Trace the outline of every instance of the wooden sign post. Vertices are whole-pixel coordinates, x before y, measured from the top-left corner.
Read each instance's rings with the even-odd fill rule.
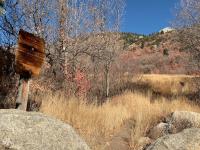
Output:
[[[16,71],[20,76],[19,86],[17,99],[16,102],[16,108],[18,109],[25,110],[27,109],[27,105],[28,99],[29,89],[30,79],[39,75],[45,57],[45,53],[44,48],[45,50],[45,44],[44,40],[40,38],[35,36],[32,34],[22,30],[20,30],[18,40],[18,46],[16,52],[15,66]]]

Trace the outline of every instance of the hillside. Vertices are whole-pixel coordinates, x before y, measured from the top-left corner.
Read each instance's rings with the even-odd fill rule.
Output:
[[[172,32],[162,33],[155,33],[151,35],[145,36],[133,34],[128,33],[125,37],[130,37],[128,38],[124,38],[126,47],[125,48],[124,52],[121,54],[120,59],[121,63],[123,63],[126,68],[125,72],[132,73],[146,73],[179,74],[190,74],[197,73],[197,69],[193,66],[191,67],[189,54],[184,51],[181,47],[181,45],[178,38],[177,37],[177,31],[170,31]]]
[[[124,45],[125,43],[124,47],[126,48],[132,44],[136,42],[140,39],[144,37],[145,35],[134,33],[126,32],[122,32],[121,35],[125,42]]]

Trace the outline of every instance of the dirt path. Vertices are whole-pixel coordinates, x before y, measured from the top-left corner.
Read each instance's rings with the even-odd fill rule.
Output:
[[[130,150],[131,133],[131,132],[134,126],[134,121],[132,120],[128,120],[122,128],[117,134],[113,136],[111,140],[108,144],[108,146],[104,149],[107,150]]]

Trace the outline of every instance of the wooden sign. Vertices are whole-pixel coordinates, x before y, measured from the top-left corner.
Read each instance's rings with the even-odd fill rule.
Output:
[[[45,50],[45,44],[44,40],[40,38],[35,36],[32,34],[22,30],[20,30],[18,40],[18,46],[16,52],[16,58],[15,62],[16,68],[16,72],[25,78],[31,78],[33,75],[33,77],[38,76],[41,70],[42,64],[44,63],[45,53],[44,48]]]

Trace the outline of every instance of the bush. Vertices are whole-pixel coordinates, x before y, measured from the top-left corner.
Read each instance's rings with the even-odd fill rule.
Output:
[[[164,57],[165,56],[169,56],[169,50],[168,49],[164,49],[163,52]]]
[[[141,44],[141,49],[145,48],[144,47],[145,43],[143,40]]]
[[[164,31],[161,31],[160,34],[164,34]]]

